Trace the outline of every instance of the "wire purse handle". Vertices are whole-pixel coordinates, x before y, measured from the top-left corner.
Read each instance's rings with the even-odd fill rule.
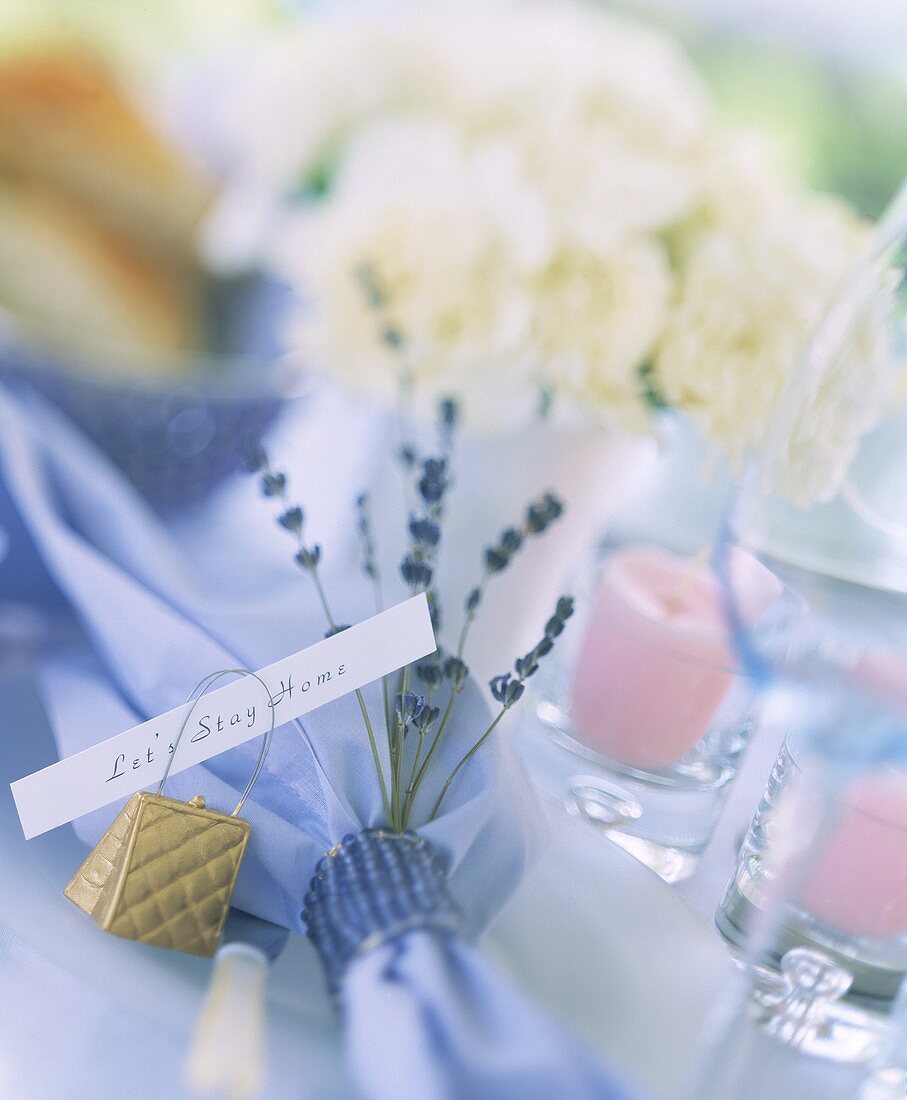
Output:
[[[205,678],[193,689],[186,702],[191,703],[178,732],[163,775],[157,789],[156,794],[161,796],[172,767],[180,741],[191,718],[202,697],[222,678],[229,675],[251,676],[263,687],[268,696],[270,715],[270,727],[264,735],[261,750],[254,770],[234,810],[229,816],[238,817],[253,788],[263,768],[270,746],[275,726],[275,714],[271,692],[260,676],[243,667],[216,671]]]

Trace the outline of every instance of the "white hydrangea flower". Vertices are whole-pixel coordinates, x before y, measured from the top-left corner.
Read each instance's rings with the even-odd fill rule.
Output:
[[[681,51],[667,37],[640,24],[579,3],[497,3],[485,1],[438,8],[426,15],[415,33],[440,41],[449,62],[445,83],[448,105],[458,105],[461,114],[512,128],[517,117],[548,110],[565,118],[581,107],[586,114],[610,117],[624,134],[666,151],[682,148],[699,134],[708,108],[701,81]]]
[[[295,192],[344,152],[344,144],[370,125],[397,110],[426,108],[439,99],[444,81],[444,60],[436,54],[432,38],[417,36],[407,23],[395,23],[366,12],[341,12],[324,12],[251,43],[244,56],[243,74],[227,92],[219,113],[224,145],[234,173],[246,183],[253,179],[277,201]]]
[[[329,176],[352,142],[375,122],[400,112],[429,112],[446,121],[469,143],[504,140],[519,158],[526,175],[545,195],[551,216],[574,240],[609,247],[626,234],[665,227],[690,208],[698,190],[697,156],[707,117],[707,96],[684,55],[662,36],[606,13],[570,4],[468,4],[411,10],[405,19],[389,20],[377,12],[324,14],[303,23],[302,29],[252,53],[245,79],[224,110],[224,144],[234,147],[236,186],[243,196],[238,209],[259,209],[296,193],[303,184]],[[248,233],[242,225],[231,232],[241,239]],[[216,221],[217,233],[225,233],[223,216]]]
[[[478,137],[504,136],[520,150],[526,172],[548,199],[553,217],[574,241],[608,247],[628,234],[665,227],[690,208],[698,192],[697,159],[708,113],[705,92],[687,60],[662,36],[606,13],[571,5],[535,4],[518,8],[487,6],[479,15],[446,22],[433,37],[445,40],[448,61],[445,112]],[[505,42],[507,64],[499,62]]]
[[[706,218],[684,236],[676,294],[654,359],[659,390],[669,402],[690,411],[707,438],[739,465],[754,445],[761,440],[785,382],[796,365],[808,337],[838,291],[865,238],[863,226],[846,207],[829,199],[772,198],[755,218],[745,223],[736,218]]]
[[[715,127],[706,134],[697,151],[696,171],[700,184],[697,204],[690,217],[680,223],[676,231],[682,248],[684,235],[698,230],[717,227],[744,236],[759,231],[759,227],[774,218],[782,218],[791,212],[791,205],[796,196],[790,180],[779,171],[771,144],[764,134],[749,131],[729,132],[720,127]]]
[[[515,159],[506,147],[490,144],[469,152],[453,129],[433,119],[411,118],[378,124],[350,149],[331,201],[303,210],[279,248],[281,269],[310,296],[295,322],[291,345],[306,349],[310,359],[358,390],[396,397],[403,369],[411,371],[415,401],[432,407],[440,396],[463,394],[471,421],[505,424],[515,415],[528,419],[527,401],[539,403],[538,362],[531,353],[532,282],[549,262],[551,241],[544,203],[519,175]],[[368,301],[359,274],[368,268],[387,298],[387,322],[406,336],[403,354],[381,339],[382,319]]]
[[[312,205],[297,216],[295,230],[280,243],[281,267],[294,284],[306,287],[312,297],[295,319],[291,343],[355,389],[395,397],[403,368],[411,375],[416,405],[430,407],[450,392],[461,396],[468,421],[475,427],[499,429],[531,420],[544,395],[640,431],[647,424],[637,368],[651,352],[663,324],[671,277],[666,251],[656,239],[639,236],[597,251],[553,235],[545,201],[519,172],[517,155],[503,143],[469,146],[452,129],[431,118],[410,116],[376,126],[351,148],[331,202]],[[381,320],[369,304],[357,273],[369,269],[387,297],[387,321],[406,336],[405,355],[380,340]]]
[[[664,326],[672,276],[665,247],[651,237],[628,238],[607,253],[567,245],[556,253],[534,288],[533,334],[538,362],[544,364],[546,381],[552,394],[577,410],[638,433],[648,427],[650,411],[645,399],[638,369],[649,357]]]

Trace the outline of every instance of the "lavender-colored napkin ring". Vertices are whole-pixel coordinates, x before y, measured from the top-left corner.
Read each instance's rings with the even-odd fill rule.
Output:
[[[461,927],[461,914],[448,891],[446,870],[438,852],[426,839],[411,831],[402,834],[382,829],[368,829],[356,834],[349,834],[320,860],[305,899],[304,917],[308,935],[321,957],[331,995],[337,996],[344,975],[352,959],[419,928],[452,935]]]

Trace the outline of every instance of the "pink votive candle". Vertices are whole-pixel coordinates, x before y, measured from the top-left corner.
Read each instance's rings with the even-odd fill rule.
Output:
[[[678,762],[701,739],[730,688],[738,668],[730,645],[722,607],[720,582],[709,563],[675,555],[656,546],[637,546],[614,551],[604,568],[575,671],[572,687],[571,716],[577,734],[585,744],[613,760],[642,769],[661,770]],[[752,556],[735,549],[732,564],[733,585],[745,619],[750,622],[779,597],[781,583]]]
[[[887,938],[907,934],[907,774],[893,771],[889,774],[861,779],[844,799],[842,809],[816,866],[808,878],[801,897],[804,907],[821,920],[851,934]]]

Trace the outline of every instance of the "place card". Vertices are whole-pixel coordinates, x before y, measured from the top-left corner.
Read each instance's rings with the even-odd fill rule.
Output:
[[[202,696],[184,732],[170,772],[174,774],[266,733],[271,727],[271,708],[276,728],[433,652],[436,644],[426,597],[423,593],[260,670],[253,676],[245,676]],[[30,839],[110,803],[158,783],[163,776],[181,726],[192,703],[187,703],[10,784],[25,836]]]

